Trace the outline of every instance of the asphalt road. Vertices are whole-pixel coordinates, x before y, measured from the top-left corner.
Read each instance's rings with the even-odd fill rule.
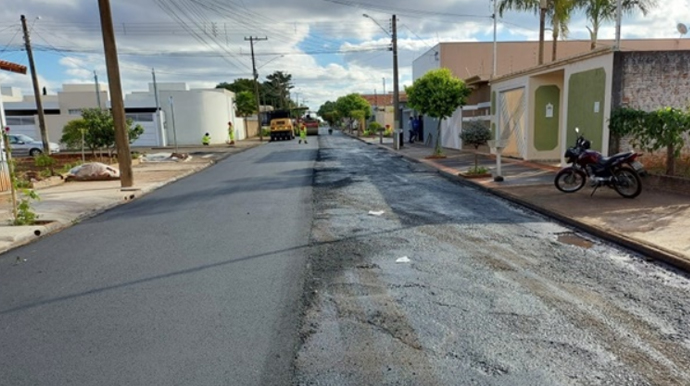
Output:
[[[295,363],[297,385],[689,385],[690,381],[690,281],[688,276],[610,245],[470,187],[443,179],[437,172],[370,145],[336,134],[321,137],[314,182],[314,219],[309,253],[310,271],[305,289],[306,314],[301,331],[302,344]],[[395,262],[404,256],[409,262]]]
[[[301,146],[296,141],[272,143],[234,156],[195,175],[38,242],[0,256],[0,385],[270,385],[291,383],[293,356],[298,343],[299,309],[311,223],[313,165],[318,153],[316,141]],[[15,264],[17,255],[27,262]]]

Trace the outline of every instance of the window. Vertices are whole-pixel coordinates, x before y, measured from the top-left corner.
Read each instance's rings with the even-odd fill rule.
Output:
[[[35,120],[33,116],[7,116],[6,118],[6,122],[8,126],[12,127],[13,126],[28,126],[35,125]]]
[[[80,109],[69,109],[68,111],[68,115],[80,115],[82,114],[82,110]]]

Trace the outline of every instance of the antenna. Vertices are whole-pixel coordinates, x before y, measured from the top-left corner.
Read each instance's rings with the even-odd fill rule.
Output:
[[[677,26],[677,30],[680,34],[680,37],[678,38],[681,38],[688,33],[688,29],[686,25],[682,23],[678,23]]]

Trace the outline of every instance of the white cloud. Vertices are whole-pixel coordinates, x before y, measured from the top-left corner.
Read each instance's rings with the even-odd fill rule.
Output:
[[[370,9],[343,6],[322,0],[242,0],[220,2],[208,0],[169,0],[163,1],[111,0],[117,39],[123,87],[126,92],[146,89],[151,79],[151,68],[155,68],[160,82],[187,82],[192,87],[211,87],[219,82],[251,77],[248,36],[269,37],[255,44],[260,77],[278,70],[292,74],[295,85],[315,110],[326,100],[351,92],[378,92],[383,89],[382,78],[386,78],[388,91],[392,90],[392,55],[385,48],[389,43],[390,13],[398,14],[398,40],[401,83],[410,83],[412,60],[439,42],[490,40],[493,32],[491,16],[492,6],[488,0],[438,0],[422,6],[417,0],[400,0],[383,4],[369,0]],[[97,2],[90,0],[26,0],[6,2],[0,10],[0,58],[26,62],[20,49],[21,35],[17,36],[19,14],[25,14],[33,24],[33,40],[38,50],[58,50],[62,54],[51,54],[56,74],[42,80],[52,92],[67,82],[87,83],[93,81],[93,70],[97,71],[101,83],[107,80],[103,55]],[[690,22],[687,0],[668,0],[644,18],[638,13],[626,15],[623,37],[677,37],[676,22]],[[537,40],[538,19],[533,13],[508,12],[498,21],[499,40]],[[587,23],[581,12],[571,19],[569,39],[588,39]],[[0,72],[0,82],[31,91],[30,77]],[[600,30],[600,38],[613,38],[613,23],[607,23]],[[177,20],[156,4],[166,4]],[[181,20],[196,33],[194,38],[182,25]],[[324,54],[338,50],[361,51],[335,54]],[[668,14],[673,14],[675,19],[669,21]],[[10,43],[10,50],[1,52]],[[42,20],[33,22],[38,14]]]

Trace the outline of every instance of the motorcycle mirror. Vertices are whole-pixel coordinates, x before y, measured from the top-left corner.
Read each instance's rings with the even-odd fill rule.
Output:
[[[579,129],[577,126],[575,129],[576,133],[580,134],[579,133]]]

